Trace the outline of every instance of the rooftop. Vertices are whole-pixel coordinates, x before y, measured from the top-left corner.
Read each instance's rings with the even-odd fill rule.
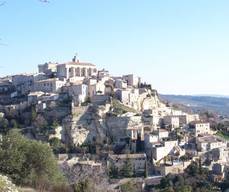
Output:
[[[197,137],[197,140],[200,142],[205,142],[210,143],[221,142],[223,141],[218,138],[212,135],[205,135],[201,137]]]
[[[109,154],[109,158],[114,159],[112,160],[121,159],[131,159],[142,158],[146,158],[146,154],[144,153],[140,154],[125,154],[113,155]]]
[[[71,61],[69,62],[64,63],[60,64],[57,65],[77,65],[86,66],[90,66],[95,67],[96,65],[91,63],[85,62],[75,61]]]

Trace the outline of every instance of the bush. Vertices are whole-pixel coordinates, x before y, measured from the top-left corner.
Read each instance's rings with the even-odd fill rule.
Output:
[[[52,149],[46,144],[37,141],[33,141],[28,139],[24,137],[16,130],[12,130],[4,136],[2,141],[0,145],[0,172],[10,177],[16,184],[21,185],[27,185],[32,186],[36,188],[42,189],[46,189],[54,185],[58,185],[61,183],[65,183],[64,177],[61,174],[58,168],[57,162],[52,152]]]

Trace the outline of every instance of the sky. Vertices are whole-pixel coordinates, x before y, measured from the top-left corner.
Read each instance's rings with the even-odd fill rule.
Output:
[[[49,62],[63,62],[71,60],[77,51],[80,60],[96,64],[99,69],[105,68],[115,75],[129,74],[134,73],[150,84],[161,93],[172,94],[206,94],[229,95],[229,21],[229,0],[223,0],[106,0],[52,0],[48,3],[42,3],[37,0],[6,0],[5,6],[0,6],[0,76],[26,72],[36,72],[38,64]]]

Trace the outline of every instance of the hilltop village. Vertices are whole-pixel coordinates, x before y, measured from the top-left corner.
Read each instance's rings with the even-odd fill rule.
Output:
[[[200,166],[209,169],[209,177],[212,182],[223,182],[228,175],[229,166],[228,161],[229,156],[228,141],[216,135],[216,131],[212,129],[210,122],[203,119],[197,114],[187,113],[171,106],[167,103],[160,100],[157,90],[153,89],[150,84],[141,82],[141,78],[131,74],[125,74],[121,76],[112,76],[106,69],[98,70],[95,64],[79,61],[75,56],[70,62],[62,63],[47,63],[38,65],[38,74],[19,74],[0,78],[0,127],[3,134],[10,129],[19,128],[25,136],[31,139],[46,142],[51,146],[56,156],[60,168],[71,184],[86,178],[92,178],[97,187],[101,185],[106,186],[107,191],[122,191],[121,186],[126,183],[131,182],[135,183],[137,191],[156,191],[155,186],[159,185],[162,180],[169,175],[176,175],[184,173],[187,168],[195,162]]]

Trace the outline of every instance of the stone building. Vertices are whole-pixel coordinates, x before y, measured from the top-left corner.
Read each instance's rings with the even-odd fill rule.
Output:
[[[135,175],[144,176],[146,171],[146,167],[147,159],[146,154],[142,153],[143,154],[127,154],[113,155],[109,155],[108,157],[107,164],[108,168],[114,167],[116,168],[118,172],[122,172],[122,170],[125,166],[127,162],[130,163],[131,167],[132,170]]]
[[[135,87],[139,87],[139,86],[141,82],[141,81],[140,77],[137,77],[132,74],[128,74],[130,75],[125,75],[121,78],[127,82],[128,86]]]
[[[34,75],[32,74],[18,74],[20,75],[16,75],[12,76],[12,82],[18,92],[18,93],[23,95],[27,94],[33,89],[34,81]]]
[[[58,92],[62,86],[64,86],[66,82],[58,79],[59,78],[50,78],[52,79],[47,79],[35,82],[34,86],[34,90],[36,91],[49,92]]]
[[[13,82],[7,81],[0,81],[0,95],[7,95],[13,93],[15,90],[15,86],[11,83]]]
[[[213,133],[212,132],[210,128],[210,123],[196,122],[195,122],[190,125],[190,129],[194,134],[196,137],[200,135],[209,134]]]
[[[64,64],[58,64],[57,67],[57,77],[63,79],[63,78],[68,79],[72,78],[73,77],[88,77],[97,76],[97,70],[95,65],[91,63],[81,62],[78,59],[77,62],[75,56],[72,61],[73,62],[62,63]]]
[[[166,126],[167,126],[172,129],[172,130],[180,127],[180,121],[179,116],[166,116],[163,118],[165,125]]]
[[[38,65],[38,69],[39,73],[44,73],[48,75],[50,75],[55,72],[56,72],[57,68],[57,63],[54,63],[51,62],[47,63]]]
[[[85,84],[77,84],[71,83],[71,84],[64,87],[63,88],[64,91],[68,92],[68,93],[73,99],[75,105],[78,105],[86,101],[86,100],[88,96],[88,86]]]
[[[197,150],[203,152],[209,151],[213,149],[224,147],[228,146],[227,145],[226,142],[225,142],[222,140],[212,135],[206,135],[202,137],[197,137],[196,140]]]

